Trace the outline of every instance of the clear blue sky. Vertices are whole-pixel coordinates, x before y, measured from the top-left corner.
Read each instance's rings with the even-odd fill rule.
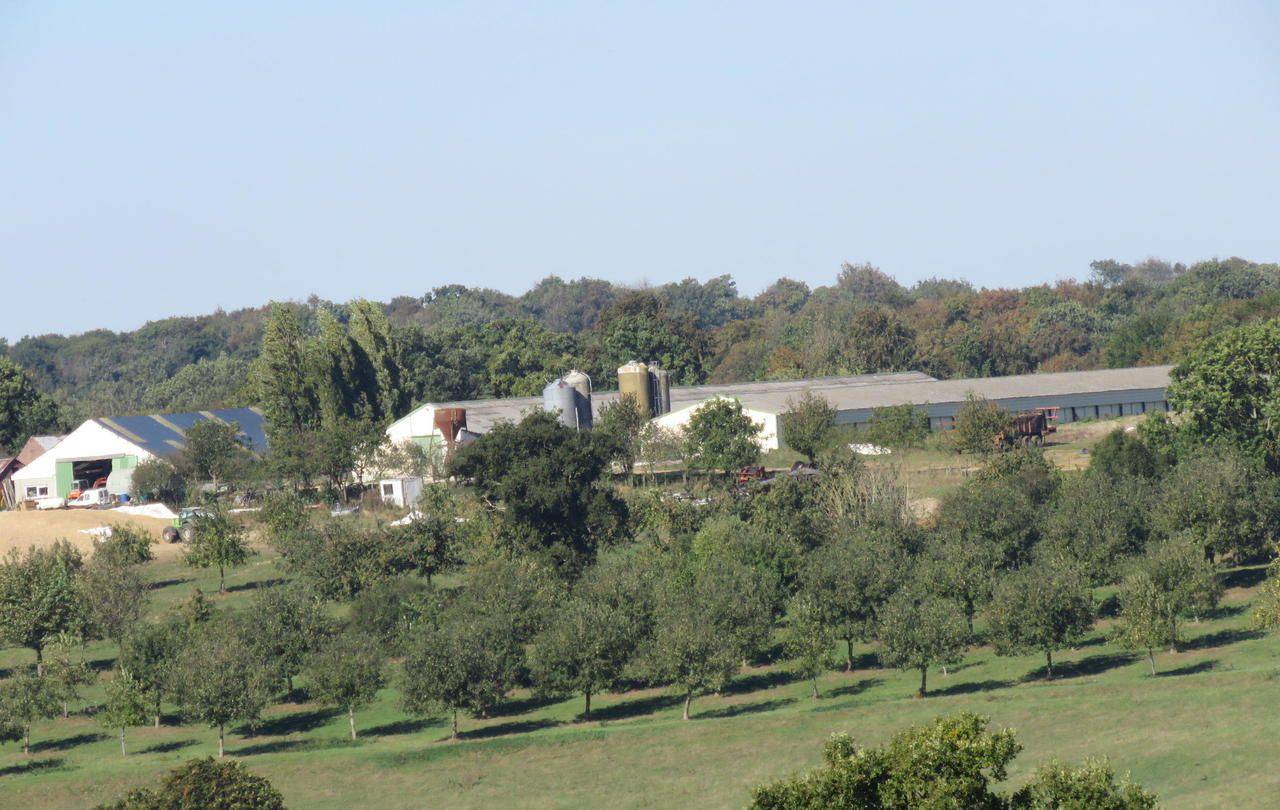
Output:
[[[783,274],[817,284],[831,281],[843,260],[872,262],[907,283],[933,275],[960,276],[989,287],[1086,276],[1091,258],[1280,258],[1280,14],[1277,3],[1064,3],[1051,10],[969,3],[711,3],[171,2],[0,0],[0,264],[0,336],[136,327],[148,319],[259,304],[271,298],[389,298],[455,282],[519,292],[549,273],[640,283],[731,273],[748,294]]]

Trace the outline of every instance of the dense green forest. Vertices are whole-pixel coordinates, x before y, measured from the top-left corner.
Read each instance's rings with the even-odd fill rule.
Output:
[[[753,298],[742,296],[729,275],[635,289],[600,280],[546,278],[521,296],[457,285],[440,287],[420,297],[401,296],[381,305],[392,327],[408,402],[536,394],[549,376],[575,366],[588,370],[601,388],[614,385],[613,368],[635,357],[660,360],[681,384],[786,378],[915,368],[946,378],[1122,366],[1170,361],[1206,334],[1280,313],[1280,266],[1234,258],[1183,265],[1151,259],[1134,265],[1108,260],[1091,263],[1090,279],[1014,289],[977,289],[965,281],[933,278],[907,288],[873,266],[845,264],[832,285],[814,288],[784,277]],[[249,372],[261,349],[265,307],[157,320],[129,333],[96,330],[73,336],[29,336],[10,345],[0,340],[0,353],[29,374],[37,391],[56,401],[66,425],[90,416],[238,405],[256,400]],[[314,298],[296,306],[304,329],[318,334],[326,310],[345,323],[351,307]]]

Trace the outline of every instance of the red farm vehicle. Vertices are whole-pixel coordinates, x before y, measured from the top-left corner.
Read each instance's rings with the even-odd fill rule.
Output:
[[[1010,428],[996,435],[994,442],[998,449],[1007,449],[1012,447],[1043,446],[1046,436],[1056,431],[1057,407],[1046,407],[1018,413],[1013,416]]]

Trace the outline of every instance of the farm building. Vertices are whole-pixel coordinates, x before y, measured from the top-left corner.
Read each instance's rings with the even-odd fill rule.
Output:
[[[939,380],[918,371],[795,380],[715,385],[670,387],[670,412],[656,417],[665,421],[716,397],[736,398],[764,426],[761,439],[765,446],[777,446],[780,437],[785,442],[785,422],[779,427],[779,419],[806,390],[824,397],[837,410],[836,423],[861,427],[869,423],[876,408],[911,404],[927,413],[932,430],[947,430],[969,393],[984,397],[1013,412],[1037,408],[1056,408],[1057,422],[1064,423],[1167,410],[1166,392],[1171,366],[1146,367],[949,380]],[[387,433],[393,442],[413,441],[424,444],[448,442],[444,431],[437,424],[437,414],[447,414],[446,424],[482,433],[500,421],[518,421],[527,411],[544,408],[542,397],[425,403],[391,426]],[[591,394],[591,406],[594,413],[620,396],[616,390]]]
[[[742,412],[758,426],[756,441],[762,451],[768,452],[779,448],[778,423],[778,415],[744,407]],[[732,399],[732,397],[716,396],[657,417],[652,421],[663,427],[678,432],[683,432],[694,412],[713,399]]]
[[[183,413],[91,418],[13,475],[12,482],[18,500],[32,500],[50,497],[65,498],[73,489],[90,487],[103,478],[111,495],[130,494],[132,471],[139,462],[158,457],[172,457],[182,450],[186,430],[199,422],[213,420],[238,425],[248,446],[256,452],[265,451],[266,443],[262,414],[256,408],[241,408]]]

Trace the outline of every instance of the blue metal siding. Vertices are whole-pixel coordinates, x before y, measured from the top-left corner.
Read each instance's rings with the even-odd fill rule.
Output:
[[[1059,407],[1059,423],[1090,419],[1111,418],[1122,415],[1168,410],[1164,388],[1047,396],[1003,398],[990,400],[1011,412],[1024,411],[1042,407]],[[926,413],[934,430],[948,429],[963,402],[921,403],[916,406]],[[874,409],[863,408],[837,411],[836,423],[844,425],[863,425],[871,420]]]

